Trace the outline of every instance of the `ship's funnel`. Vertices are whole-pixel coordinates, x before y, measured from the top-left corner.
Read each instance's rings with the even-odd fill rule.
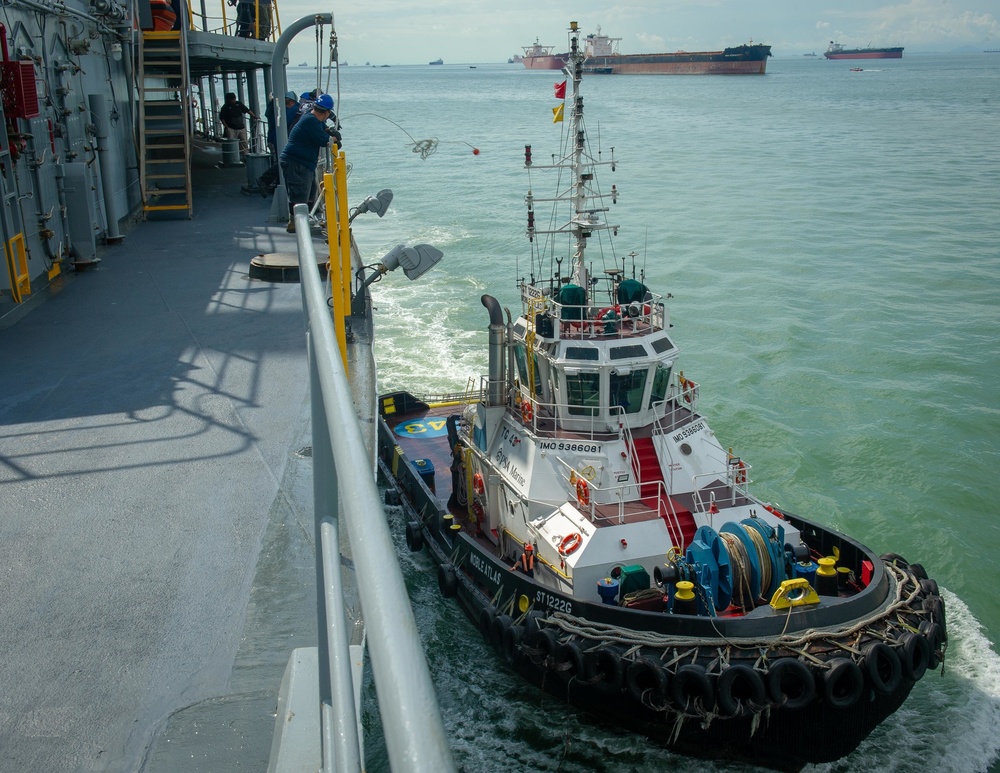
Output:
[[[506,333],[501,308],[497,299],[489,295],[482,295],[481,302],[488,311],[490,316],[489,339],[489,366],[487,405],[492,407],[506,404],[505,385],[505,369],[504,346]]]

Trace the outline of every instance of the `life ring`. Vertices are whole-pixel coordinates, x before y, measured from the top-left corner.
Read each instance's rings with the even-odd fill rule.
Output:
[[[645,656],[630,662],[625,670],[625,682],[627,695],[634,701],[644,706],[656,708],[664,708],[667,700],[668,676],[658,660],[650,656]]]
[[[585,478],[581,477],[577,479],[576,486],[576,493],[578,504],[581,508],[587,508],[590,503],[590,496],[589,485]]]
[[[747,466],[740,458],[734,466],[735,470],[735,483],[741,485],[747,483]]]
[[[533,419],[533,409],[530,400],[525,399],[521,401],[521,411],[522,419],[524,424],[530,424]]]
[[[618,692],[622,686],[624,674],[624,666],[622,660],[622,651],[619,647],[612,645],[601,645],[586,652],[584,663],[584,677],[586,681],[605,691]]]
[[[898,641],[900,645],[900,658],[904,676],[914,682],[919,680],[925,673],[931,660],[931,652],[929,642],[922,634],[906,631]]]
[[[671,700],[677,710],[682,713],[695,714],[699,711],[711,711],[715,703],[713,687],[703,667],[696,664],[686,664],[679,667],[671,681],[669,691]]]
[[[825,701],[835,708],[848,708],[856,704],[861,697],[864,690],[864,676],[859,666],[852,659],[840,657],[831,659],[828,663],[830,667],[823,675]]]
[[[481,473],[477,472],[473,475],[473,491],[475,495],[482,496],[485,492],[485,486],[484,479]]]
[[[799,660],[791,658],[783,658],[774,663],[768,672],[767,681],[770,697],[780,708],[790,711],[797,711],[809,705],[815,697],[816,689],[815,680],[809,666]]]
[[[457,593],[457,579],[453,565],[449,563],[443,563],[439,565],[437,574],[439,587],[442,597],[447,598],[453,598]]]
[[[717,681],[716,690],[718,706],[723,717],[735,717],[739,715],[748,715],[765,707],[767,699],[763,680],[760,673],[750,666],[742,664],[735,664],[722,671]]]
[[[864,650],[864,669],[874,690],[884,695],[890,695],[898,689],[902,680],[902,666],[898,655],[891,647],[880,641],[869,644]]]
[[[694,400],[694,391],[698,385],[695,382],[687,380],[684,385],[684,399],[689,404],[693,404]]]
[[[560,543],[558,549],[559,554],[563,556],[568,556],[577,550],[582,543],[582,534],[575,532],[564,537]]]

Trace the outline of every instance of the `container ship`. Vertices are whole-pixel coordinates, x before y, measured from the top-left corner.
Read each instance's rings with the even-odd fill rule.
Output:
[[[523,48],[524,54],[520,59],[526,69],[537,70],[561,70],[568,60],[568,53],[553,54],[554,46],[541,45],[536,37],[535,44]]]
[[[902,58],[903,47],[877,48],[856,48],[848,49],[835,41],[831,41],[824,55],[828,59],[834,60],[849,59],[897,59]]]
[[[588,35],[584,41],[584,71],[590,74],[708,74],[764,75],[767,58],[771,56],[771,46],[752,43],[710,52],[684,52],[645,54],[620,54],[617,46],[621,38],[613,38],[603,34],[599,27],[597,33]]]

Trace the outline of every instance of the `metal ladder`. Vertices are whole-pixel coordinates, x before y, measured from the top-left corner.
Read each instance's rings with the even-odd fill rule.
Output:
[[[167,31],[143,31],[140,39],[139,66],[139,104],[140,178],[144,211],[148,217],[151,212],[183,214],[192,218],[191,135],[189,104],[189,75],[186,40],[182,30]]]

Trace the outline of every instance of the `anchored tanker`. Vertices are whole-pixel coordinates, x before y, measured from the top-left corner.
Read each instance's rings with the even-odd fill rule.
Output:
[[[848,59],[897,59],[902,58],[903,47],[881,48],[861,48],[847,49],[841,44],[831,41],[824,55],[827,59],[835,60]]]
[[[621,38],[613,38],[603,34],[598,26],[597,33],[588,35],[584,41],[584,72],[594,74],[708,74],[761,75],[765,73],[767,58],[771,56],[771,46],[751,43],[709,52],[684,52],[641,54],[620,54],[617,48]]]

